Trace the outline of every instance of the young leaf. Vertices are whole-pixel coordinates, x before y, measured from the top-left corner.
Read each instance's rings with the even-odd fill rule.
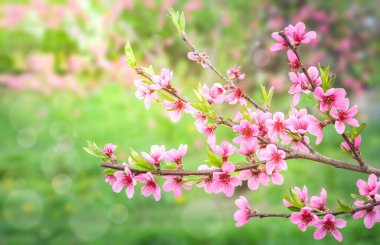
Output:
[[[205,161],[207,164],[215,166],[220,168],[222,165],[223,161],[221,157],[213,152],[210,148],[207,148],[207,154],[208,160]]]
[[[132,148],[130,150],[130,156],[132,160],[135,164],[134,167],[138,168],[139,169],[149,171],[153,171],[155,170],[155,166],[152,164],[148,163],[146,159],[143,157],[137,152]]]
[[[133,51],[131,47],[130,42],[127,42],[126,46],[125,44],[125,53],[127,57],[127,60],[129,67],[134,68],[138,67],[137,66],[136,63],[136,59]]]
[[[343,211],[351,211],[352,209],[352,208],[345,204],[339,199],[337,199],[338,205],[339,205],[338,210]]]

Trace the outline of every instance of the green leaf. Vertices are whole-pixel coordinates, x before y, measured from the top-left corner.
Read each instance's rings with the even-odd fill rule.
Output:
[[[221,157],[213,152],[211,149],[211,148],[208,147],[207,150],[207,154],[208,160],[205,161],[206,164],[207,162],[207,164],[215,166],[220,168],[222,165],[223,161]]]
[[[132,165],[138,169],[149,171],[153,171],[156,169],[154,165],[147,162],[147,160],[143,157],[142,157],[140,153],[136,152],[133,148],[130,148],[130,156],[133,161],[135,164],[136,165]]]
[[[173,8],[169,7],[168,10],[168,16],[169,18],[172,22],[176,28],[179,34],[185,32],[185,17],[183,12],[179,13],[179,12],[174,10]]]
[[[290,211],[295,212],[301,211],[300,210],[300,208],[295,206],[291,206],[287,207]]]
[[[188,179],[184,181],[184,184],[192,184],[190,185],[196,184],[203,180],[204,176],[189,176],[185,178]]]
[[[334,74],[330,76],[330,66],[325,67],[320,65],[319,64],[319,69],[320,75],[322,82],[322,87],[324,91],[325,92],[332,87],[333,82],[335,79],[336,75]]]
[[[105,158],[106,155],[103,152],[94,142],[87,141],[88,145],[88,147],[83,147],[84,150],[91,155],[98,158]]]
[[[338,210],[343,211],[351,211],[352,209],[351,207],[345,204],[339,199],[337,199],[338,205],[339,205]]]
[[[296,193],[294,188],[291,188],[290,191],[290,193],[294,203],[293,202],[294,206],[301,208],[304,206],[304,205],[301,200],[298,196],[297,193]]]
[[[133,51],[131,47],[130,42],[127,42],[126,46],[125,44],[125,53],[127,57],[127,60],[129,67],[134,68],[138,67],[137,66],[136,63],[136,59]]]
[[[172,162],[166,162],[166,164],[164,168],[164,169],[171,170],[177,169],[177,164]]]
[[[162,100],[166,100],[172,102],[176,101],[176,98],[174,96],[167,92],[163,90],[158,90],[156,91]]]
[[[118,170],[112,169],[106,169],[102,172],[106,175],[112,175]]]

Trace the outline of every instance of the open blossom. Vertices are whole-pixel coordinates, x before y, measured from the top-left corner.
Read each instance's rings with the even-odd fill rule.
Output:
[[[114,177],[117,179],[113,182],[112,187],[114,192],[119,193],[125,185],[126,189],[126,193],[128,198],[132,198],[134,194],[134,186],[136,185],[136,181],[133,176],[129,168],[127,167],[125,167],[124,172],[122,171],[118,171],[114,173]]]
[[[306,204],[308,200],[308,190],[306,186],[302,186],[304,187],[302,189],[298,187],[294,187],[294,190],[296,194],[303,204]],[[285,199],[283,199],[283,204],[287,207],[289,207],[293,205],[290,203]]]
[[[110,144],[106,144],[102,150],[102,151],[106,156],[110,158],[113,157],[113,154],[117,147],[116,145],[109,143]]]
[[[303,73],[295,72],[289,72],[289,77],[292,82],[292,84],[288,91],[288,93],[293,95],[293,106],[295,106],[299,104],[300,98],[302,92],[307,94],[310,93],[309,87],[309,83],[306,77]]]
[[[111,184],[109,185],[113,185],[116,181],[117,180],[115,176],[112,174],[111,175],[107,175],[105,179],[106,183]]]
[[[231,68],[227,70],[227,74],[230,79],[234,79],[243,80],[245,76],[245,74],[240,72],[240,66],[238,67],[233,66],[232,68],[231,66]]]
[[[207,136],[207,143],[210,145],[214,145],[216,140],[215,131],[215,130],[217,127],[217,125],[215,124],[209,125],[206,123],[196,123],[196,127],[200,133],[205,134],[203,135]]]
[[[280,36],[278,32],[273,32],[271,35],[273,39],[274,39],[278,42],[274,44],[273,44],[270,49],[272,51],[276,51],[287,48],[287,44],[285,39],[284,38]]]
[[[265,149],[263,149],[259,150],[257,155],[258,155],[259,160],[263,161],[267,161],[266,166],[266,171],[268,174],[272,174],[272,172],[276,169],[287,170],[287,165],[285,160],[284,160],[286,155],[284,151],[280,150],[278,150],[276,146],[273,144],[268,144]]]
[[[314,233],[314,238],[317,240],[324,238],[326,235],[326,233],[331,233],[336,240],[340,242],[344,239],[343,238],[341,232],[336,229],[339,228],[343,228],[345,227],[347,222],[345,220],[341,219],[335,219],[335,216],[331,214],[326,214],[323,219],[318,221],[315,225],[317,228]]]
[[[236,88],[232,88],[232,89],[225,97],[225,101],[229,103],[230,104],[235,104],[239,102],[239,103],[243,105],[246,104],[246,100],[245,100],[243,91],[238,87],[234,87]]]
[[[189,103],[186,103],[179,99],[175,101],[174,102],[166,101],[163,102],[163,106],[167,109],[171,117],[171,120],[174,122],[178,122],[180,118],[182,110],[188,113],[192,113],[194,110],[195,109],[191,107]]]
[[[318,217],[314,214],[312,213],[312,209],[308,207],[304,207],[298,212],[293,212],[290,217],[291,222],[297,225],[302,232],[305,232],[307,228],[307,226],[314,226],[318,220]]]
[[[358,151],[361,143],[362,138],[361,135],[358,135],[355,140],[354,142],[354,146],[357,151]],[[341,143],[341,146],[348,151],[351,151],[351,149],[347,142],[345,141]]]
[[[173,193],[174,197],[178,198],[179,197],[182,195],[182,188],[187,189],[185,190],[190,190],[192,186],[184,183],[187,180],[179,176],[164,176],[164,177],[166,180],[162,187],[164,191],[169,192],[169,191],[173,191]]]
[[[310,41],[316,38],[316,32],[314,31],[305,32],[305,24],[302,22],[298,22],[295,26],[291,25],[290,25],[284,29],[284,31],[286,35],[289,39],[291,43],[298,46],[300,44],[306,44],[312,42]]]
[[[159,99],[157,93],[154,92],[156,91],[148,87],[140,80],[135,80],[135,85],[138,89],[135,94],[138,99],[144,99],[144,103],[146,108],[149,109],[151,104],[151,101]]]
[[[213,193],[213,178],[212,176],[208,176],[201,179],[203,180],[196,185],[199,187],[203,187],[206,193]],[[210,167],[204,164],[198,167],[198,170],[206,170],[217,169],[214,166]]]
[[[152,145],[154,146],[151,146],[151,153],[149,154],[145,152],[142,152],[141,154],[149,163],[154,164],[158,166],[163,159],[164,161],[165,155],[166,157],[165,147],[164,145],[160,146],[156,145]]]
[[[302,64],[301,62],[296,55],[292,50],[288,50],[287,52],[287,56],[289,61],[289,66],[291,70],[300,70],[302,68]]]
[[[182,159],[187,152],[188,147],[187,146],[187,145],[180,144],[179,148],[177,149],[172,149],[166,152],[166,154],[165,158],[167,161],[174,162],[178,164],[180,164],[182,163]]]
[[[284,129],[289,128],[290,124],[290,122],[289,121],[284,119],[284,114],[281,112],[277,112],[273,115],[273,119],[269,119],[265,121],[267,122],[265,123],[268,129],[268,135],[270,139],[274,139],[278,136],[281,136],[282,139],[288,138],[289,137]]]
[[[323,187],[322,190],[320,194],[320,196],[312,196],[310,199],[310,207],[320,210],[327,210],[326,206],[326,201],[327,193],[325,189]]]
[[[211,88],[208,88],[205,84],[202,88],[203,95],[206,100],[211,104],[220,104],[224,102],[225,100],[226,92],[223,86],[219,83],[215,83]]]
[[[153,176],[150,172],[148,172],[144,174],[140,174],[134,178],[141,183],[145,183],[141,190],[142,195],[146,197],[153,195],[155,200],[158,201],[161,199],[161,190],[159,186],[156,183]]]
[[[376,222],[380,222],[380,206],[375,206],[373,207],[367,208],[356,212],[353,214],[353,218],[355,219],[359,219],[364,217],[364,224],[367,229],[369,229],[373,227]],[[370,204],[366,204],[362,201],[358,200],[353,203],[358,207],[364,207]],[[376,198],[379,199],[375,201],[380,201],[380,199],[380,198]]]
[[[213,183],[212,187],[214,193],[219,193],[223,191],[227,197],[231,197],[233,195],[235,186],[236,187],[237,186],[243,185],[242,184],[241,180],[237,177],[233,176],[230,175],[235,171],[235,166],[230,162],[224,162],[222,166],[222,172],[214,172],[213,175]]]
[[[323,128],[321,124],[318,119],[311,115],[308,115],[308,119],[309,123],[308,125],[308,129],[307,129],[309,133],[317,137],[315,142],[317,145],[320,144],[323,138]]]
[[[316,86],[320,86],[322,85],[322,81],[317,68],[313,66],[309,67],[307,71],[309,75],[309,76],[314,84]]]
[[[207,63],[209,60],[209,58],[205,52],[200,53],[199,56],[197,53],[193,52],[189,52],[187,55],[188,59],[192,61],[194,61],[201,64],[202,66],[202,67],[206,68],[208,67]]]
[[[212,151],[222,157],[225,162],[235,151],[237,149],[231,144],[225,141],[222,141],[220,145],[211,145],[211,147]]]
[[[298,134],[302,135],[306,134],[308,127],[309,123],[308,112],[307,114],[307,109],[302,109],[298,110],[295,108],[294,107],[291,111],[291,114],[289,119],[290,125],[289,129],[294,133],[298,133]]]
[[[360,125],[358,121],[354,118],[353,117],[357,114],[358,110],[357,106],[355,105],[349,109],[348,106],[348,102],[344,107],[339,109],[339,112],[336,108],[332,108],[330,112],[331,116],[335,119],[335,127],[336,131],[340,134],[344,134],[345,127],[344,123],[346,123],[354,127],[359,127]]]
[[[280,174],[281,169],[275,169],[270,176],[271,178],[271,182],[276,185],[282,185],[284,181],[284,179],[281,173]]]
[[[365,196],[372,196],[376,195],[380,187],[380,182],[378,182],[378,179],[376,175],[372,174],[368,177],[368,182],[366,182],[363,180],[359,179],[356,184],[359,190],[360,195]]]
[[[266,122],[268,119],[272,119],[272,114],[269,112],[265,112],[259,111],[261,112],[256,112],[252,113],[252,117],[254,120],[254,124],[258,127],[259,133],[260,136],[264,136],[267,134],[268,130],[267,125],[266,127]]]
[[[298,150],[302,152],[309,152],[309,150],[304,143],[300,140],[290,137],[288,138],[283,140],[282,143],[284,145],[291,144],[291,149]],[[305,143],[309,144],[310,141],[308,137],[306,136],[304,136],[303,139],[305,142]]]
[[[173,76],[173,72],[165,68],[163,68],[161,72],[160,76],[156,75],[152,77],[154,84],[151,85],[151,88],[155,90],[159,90],[163,88],[171,88],[171,84],[170,83]]]
[[[314,95],[316,99],[320,101],[320,109],[323,113],[329,110],[329,107],[337,109],[344,109],[348,103],[348,99],[346,97],[345,99],[346,93],[346,91],[342,88],[334,88],[328,89],[325,93],[321,87],[317,87],[314,92]]]
[[[247,200],[244,196],[240,196],[239,199],[236,200],[235,203],[239,209],[234,213],[234,219],[236,222],[235,226],[238,227],[240,227],[247,223],[249,220],[250,215],[252,212],[251,208],[248,201]]]
[[[257,190],[258,189],[260,185],[265,186],[269,183],[269,176],[265,171],[265,169],[255,169],[253,170],[244,170],[240,172],[240,176],[241,180],[248,180],[247,184],[249,189],[253,190]]]
[[[240,149],[236,151],[239,152],[237,153],[247,156],[253,156],[253,155],[259,147],[257,140],[254,140],[250,141],[245,141],[240,144]]]
[[[258,129],[256,125],[254,125],[250,124],[247,120],[243,119],[245,120],[241,120],[239,125],[236,125],[232,128],[234,132],[237,132],[241,134],[233,140],[234,143],[239,144],[243,142],[248,142],[256,140],[256,138],[258,135]]]

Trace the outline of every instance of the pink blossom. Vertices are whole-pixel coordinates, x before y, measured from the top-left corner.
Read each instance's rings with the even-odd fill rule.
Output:
[[[314,233],[314,239],[319,240],[325,237],[327,232],[328,233],[332,233],[332,234],[337,241],[341,242],[343,239],[341,232],[336,229],[337,228],[344,228],[346,225],[346,221],[342,219],[335,219],[335,216],[331,214],[326,214],[323,219],[318,221],[315,225],[317,228]]]
[[[380,222],[380,206],[373,206],[375,207],[368,208],[358,211],[353,214],[353,218],[355,219],[359,219],[364,217],[364,224],[367,229],[371,229],[374,225],[374,223],[379,222]],[[362,201],[358,200],[353,203],[358,207],[364,207],[370,204],[366,204]]]
[[[127,167],[125,167],[124,172],[122,171],[118,171],[114,173],[114,176],[116,179],[112,185],[113,191],[117,193],[119,193],[125,185],[126,189],[126,193],[128,198],[132,198],[134,194],[134,187],[136,184],[136,180],[134,179],[132,174],[129,168]]]
[[[294,107],[291,111],[290,119],[289,119],[291,126],[290,124],[289,128],[293,133],[297,133],[301,135],[307,134],[306,133],[308,128],[309,122],[308,114],[307,113],[307,109],[300,109],[299,111],[295,108]]]
[[[257,140],[253,140],[249,141],[245,141],[240,144],[240,149],[237,151],[238,153],[249,157],[253,155],[259,147]]]
[[[215,83],[211,88],[208,88],[207,85],[204,85],[202,89],[203,95],[206,100],[211,104],[220,104],[224,102],[225,100],[225,96],[226,92],[223,86],[219,83]]]
[[[159,90],[163,88],[171,88],[171,84],[170,83],[173,76],[173,72],[165,68],[163,68],[161,72],[160,76],[156,75],[152,77],[154,84],[151,85],[151,88],[155,90]]]
[[[166,101],[163,102],[163,106],[167,109],[171,117],[171,120],[174,122],[178,122],[180,118],[182,110],[188,113],[192,113],[194,110],[195,109],[191,107],[189,103],[186,103],[179,99],[175,101],[174,102]]]
[[[314,116],[308,115],[309,124],[308,125],[308,129],[307,129],[309,133],[317,137],[315,143],[318,145],[322,141],[323,137],[323,128],[321,124],[318,119],[317,120]]]
[[[359,190],[360,195],[365,196],[372,196],[376,195],[380,187],[380,182],[378,182],[378,179],[376,175],[372,174],[368,177],[368,182],[366,182],[363,180],[359,179],[356,184]]]
[[[239,199],[236,200],[235,203],[239,209],[234,213],[234,219],[236,222],[235,226],[237,227],[241,227],[242,226],[248,222],[252,211],[248,201],[247,200],[244,196],[240,196]]]
[[[231,144],[225,141],[222,141],[220,145],[211,145],[211,148],[213,152],[221,156],[225,162],[235,151],[237,149]]]
[[[241,180],[248,180],[247,184],[249,189],[253,190],[257,190],[258,189],[260,185],[265,186],[269,183],[269,176],[265,171],[264,169],[254,169],[252,170],[244,170],[240,172],[240,176]]]
[[[246,100],[245,100],[243,91],[238,87],[234,87],[236,88],[232,88],[232,90],[226,95],[225,100],[227,102],[230,104],[235,104],[239,102],[241,105],[245,105],[246,104]]]
[[[111,184],[109,185],[113,185],[116,181],[117,180],[115,176],[113,174],[111,175],[107,175],[105,179],[106,183]]]
[[[288,91],[289,94],[293,94],[293,106],[299,105],[298,104],[300,100],[301,92],[306,93],[310,93],[308,80],[307,80],[306,76],[302,73],[296,72],[289,72],[289,77],[292,82],[292,84]]]
[[[282,49],[287,48],[286,40],[282,37],[280,36],[278,32],[273,32],[271,36],[272,36],[272,38],[276,40],[277,42],[278,40],[278,42],[272,45],[270,49],[272,51],[277,51]]]
[[[296,194],[303,204],[306,204],[308,200],[308,190],[306,186],[303,186],[302,190],[298,187],[294,187],[294,190]],[[289,207],[293,205],[290,203],[285,199],[283,199],[283,204],[287,207]]]
[[[169,191],[173,191],[173,193],[174,197],[178,198],[179,197],[182,195],[182,187],[187,190],[190,190],[192,186],[190,185],[185,184],[183,183],[187,180],[179,176],[164,176],[164,177],[166,180],[163,185],[162,187],[164,191],[169,192]]]
[[[281,173],[280,174],[280,170],[277,170],[275,169],[270,176],[271,178],[271,182],[276,185],[282,185],[284,181],[284,179]]]
[[[281,112],[277,112],[273,115],[273,119],[269,119],[265,121],[267,122],[265,123],[268,129],[268,135],[270,139],[274,139],[278,136],[281,136],[282,139],[285,139],[289,137],[286,132],[285,129],[289,128],[290,124],[290,122],[289,121],[284,119],[284,114]]]
[[[135,94],[138,99],[144,99],[145,106],[148,110],[150,108],[151,102],[152,101],[158,99],[158,96],[153,89],[148,88],[141,80],[135,80],[135,85],[138,89]]]
[[[160,146],[156,145],[152,145],[154,146],[151,146],[151,153],[149,154],[145,152],[142,152],[141,154],[149,163],[154,164],[157,166],[159,166],[160,162],[165,159],[166,154],[164,145]]]
[[[309,150],[308,148],[301,140],[290,137],[288,138],[283,140],[282,143],[284,145],[291,144],[291,149],[298,150],[302,152],[309,152]],[[303,136],[305,143],[309,144],[310,141],[308,137],[307,136]]]
[[[208,67],[207,62],[209,62],[209,57],[205,54],[207,53],[203,52],[198,55],[197,53],[193,52],[189,52],[187,55],[188,59],[192,61],[194,61],[201,64],[202,66],[202,67],[206,68]]]
[[[354,146],[357,151],[358,151],[361,143],[361,139],[362,139],[361,135],[358,135],[355,140],[354,142]],[[343,142],[342,141],[341,146],[348,151],[351,151],[351,149],[347,142]]]
[[[348,101],[345,97],[346,95],[346,91],[342,88],[332,88],[324,92],[322,88],[321,87],[317,87],[314,92],[314,95],[316,99],[320,101],[320,109],[323,113],[324,112],[328,111],[330,106],[333,108],[340,109],[345,108],[348,103]]]
[[[305,207],[301,209],[300,212],[293,212],[290,217],[291,222],[297,225],[302,232],[305,232],[307,228],[307,226],[314,226],[318,220],[318,219],[317,215],[316,215],[311,212],[313,210],[312,209],[308,207]]]
[[[213,193],[213,176],[203,177],[202,181],[197,184],[198,187],[204,187],[205,192],[208,193]],[[198,167],[198,170],[208,170],[217,169],[213,166],[211,167],[207,167],[209,166],[203,164]]]
[[[141,190],[142,195],[146,197],[153,195],[155,200],[158,201],[161,199],[161,191],[160,187],[156,184],[153,175],[149,172],[148,172],[144,174],[140,174],[135,177],[136,180],[142,183],[146,183],[144,184]]]
[[[109,143],[105,145],[102,151],[107,157],[112,158],[113,156],[113,154],[117,147],[116,145]]]
[[[241,134],[232,141],[236,144],[239,144],[243,142],[247,142],[254,141],[258,135],[258,129],[256,125],[254,125],[250,124],[247,120],[243,119],[245,120],[241,120],[239,125],[236,125],[232,128],[234,132],[237,132]]]
[[[257,125],[259,131],[259,135],[262,136],[266,136],[267,132],[268,134],[268,129],[266,125],[266,121],[269,119],[272,119],[272,114],[269,112],[265,112],[259,111],[261,112],[256,112],[252,113],[252,117],[254,120],[254,124]]]
[[[313,66],[309,67],[307,71],[309,75],[309,76],[314,84],[316,86],[320,86],[322,85],[322,81],[317,68]]]
[[[165,158],[167,161],[174,162],[178,164],[180,164],[182,163],[182,159],[187,152],[188,147],[187,146],[187,145],[180,144],[179,148],[177,149],[172,149],[166,152],[166,154]]]
[[[280,150],[278,150],[276,146],[273,144],[268,144],[265,149],[263,149],[259,150],[257,155],[258,155],[259,160],[263,161],[267,161],[266,166],[266,171],[268,174],[272,174],[272,172],[276,169],[287,170],[287,165],[285,160],[284,160],[286,155],[284,151]]]
[[[224,162],[222,166],[222,172],[214,172],[213,175],[213,179],[214,179],[212,187],[214,193],[219,193],[223,191],[227,197],[231,197],[234,193],[234,187],[242,185],[242,184],[241,180],[237,177],[233,176],[230,175],[235,171],[235,166],[230,162]]]
[[[210,125],[206,124],[208,123],[198,123],[197,122],[196,127],[198,130],[198,131],[207,136],[207,142],[210,146],[211,145],[215,144],[216,137],[214,132],[217,127],[217,125],[216,124]]]
[[[318,210],[327,210],[326,206],[326,201],[327,193],[325,189],[323,187],[322,190],[320,194],[320,196],[312,196],[310,199],[310,207],[314,208]]]
[[[234,79],[243,80],[245,76],[245,74],[240,72],[240,66],[238,67],[233,66],[232,68],[231,66],[231,68],[227,70],[227,74],[230,79]]]
[[[339,112],[336,108],[332,108],[330,112],[331,116],[335,119],[335,127],[336,131],[340,134],[344,134],[345,127],[344,123],[346,123],[354,127],[359,127],[360,125],[358,121],[354,118],[353,118],[357,113],[359,108],[355,105],[349,109],[348,106],[349,108],[348,102],[344,107],[339,109]]]
[[[289,61],[289,66],[291,70],[300,70],[302,68],[302,64],[300,60],[298,59],[296,55],[292,50],[288,50],[287,52],[287,56]]]
[[[289,39],[292,44],[297,45],[310,43],[311,41],[312,40],[316,38],[316,32],[314,31],[310,31],[305,33],[305,25],[303,22],[298,22],[295,26],[291,25],[290,25],[284,29],[286,35]]]

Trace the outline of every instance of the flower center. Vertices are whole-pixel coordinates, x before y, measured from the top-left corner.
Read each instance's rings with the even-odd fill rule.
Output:
[[[302,217],[302,222],[306,224],[311,223],[309,222],[313,221],[313,216],[309,213],[305,214],[303,214]]]
[[[283,128],[283,123],[281,122],[275,122],[274,129],[277,131],[281,131]]]
[[[282,159],[280,155],[281,154],[275,153],[273,153],[272,156],[272,160],[276,162],[278,162]]]
[[[335,229],[335,226],[333,222],[331,221],[326,221],[323,226],[327,231],[328,232],[330,232]]]
[[[330,105],[331,104],[335,101],[335,97],[332,95],[328,96],[326,96],[323,98],[323,102]]]
[[[225,183],[223,184],[228,184],[230,181],[230,175],[225,173],[223,173],[219,175],[219,178],[220,182]]]

